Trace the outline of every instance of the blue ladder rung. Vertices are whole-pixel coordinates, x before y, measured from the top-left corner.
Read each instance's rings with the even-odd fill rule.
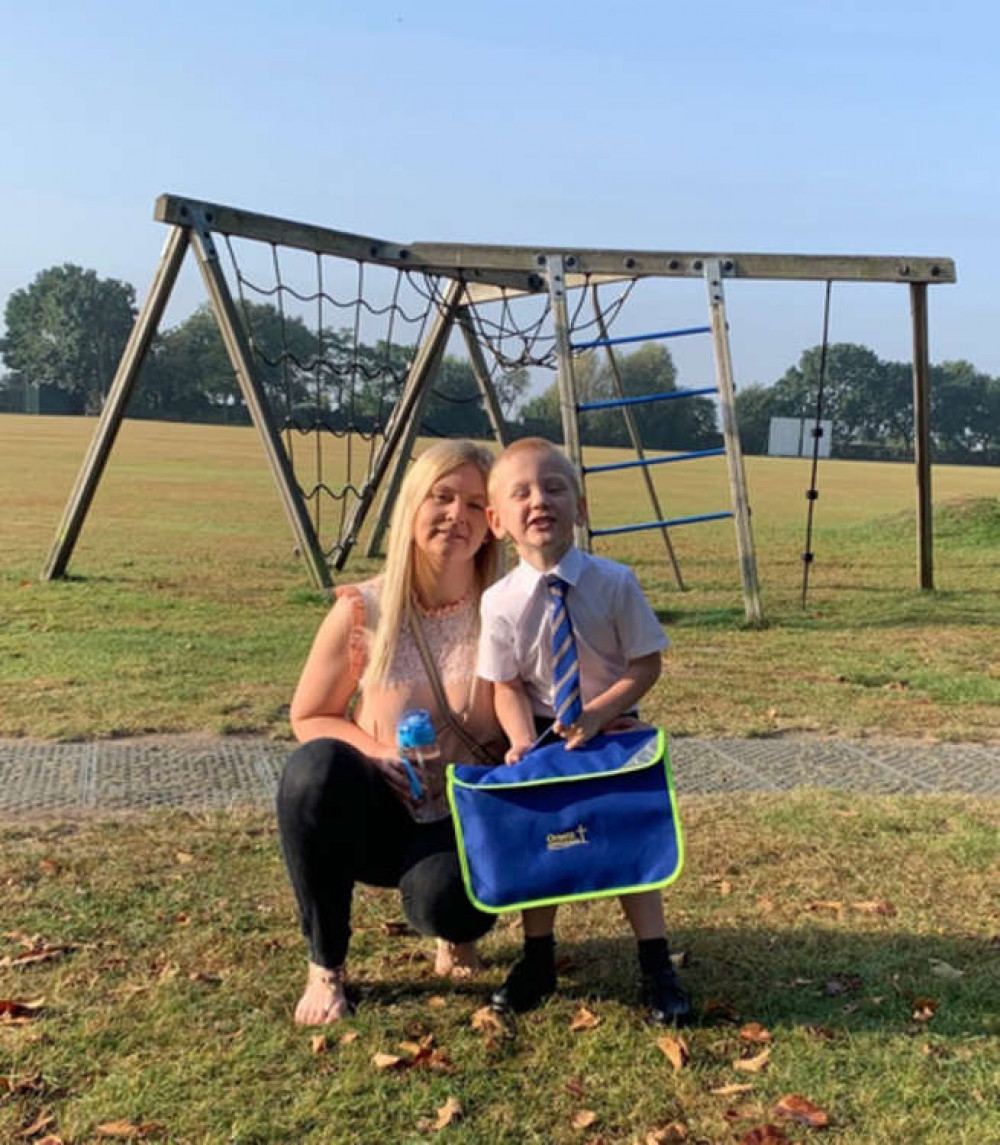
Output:
[[[584,474],[598,473],[636,467],[641,467],[688,460],[721,455],[725,453],[725,448],[714,448],[705,450],[694,451],[653,458],[645,458],[636,460],[585,467],[583,469]]]
[[[574,351],[581,351],[586,349],[653,340],[686,336],[712,332],[710,326],[700,326],[628,336],[623,336],[615,338],[600,339],[583,343],[573,343],[570,348]]]
[[[579,412],[604,409],[678,399],[718,392],[716,386],[700,388],[668,391],[658,393],[596,402],[580,403],[576,407]]]
[[[724,519],[733,517],[733,511],[679,518],[660,520],[651,522],[594,530],[588,530],[591,537],[601,536],[641,531],[656,528],[668,528],[687,524]]]

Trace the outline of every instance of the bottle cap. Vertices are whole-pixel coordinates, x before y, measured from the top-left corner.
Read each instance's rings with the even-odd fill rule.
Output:
[[[407,748],[427,746],[436,742],[436,735],[429,711],[422,709],[417,709],[406,713],[400,719],[397,730],[397,740],[399,748]]]

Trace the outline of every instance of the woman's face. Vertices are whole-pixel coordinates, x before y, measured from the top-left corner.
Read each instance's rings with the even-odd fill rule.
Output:
[[[487,497],[485,481],[478,467],[471,463],[465,463],[440,478],[434,483],[418,509],[414,524],[414,544],[418,552],[436,564],[467,561],[471,562],[482,544],[487,533],[486,504]]]

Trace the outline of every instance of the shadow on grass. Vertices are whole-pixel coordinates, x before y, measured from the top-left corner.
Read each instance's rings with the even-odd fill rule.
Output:
[[[955,1036],[1000,1032],[1000,998],[995,989],[1000,940],[890,933],[841,933],[816,926],[793,930],[725,928],[678,929],[671,934],[671,949],[685,954],[688,963],[678,974],[692,996],[698,1025],[723,1025],[748,1021],[856,1032],[892,1029]],[[570,965],[560,973],[558,997],[582,1003],[611,1000],[633,1007],[638,994],[635,948],[631,938],[594,938],[560,941],[558,955]],[[486,1003],[491,986],[479,980],[461,984],[460,991]],[[399,988],[372,983],[368,995],[372,1003],[382,996],[399,997]],[[930,999],[933,1016],[923,1021],[913,1020],[914,1011]],[[429,993],[447,993],[451,987],[436,980],[425,987]],[[501,979],[509,964],[497,962]]]

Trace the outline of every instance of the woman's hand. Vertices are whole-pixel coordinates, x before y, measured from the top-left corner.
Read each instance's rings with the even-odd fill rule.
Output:
[[[408,808],[412,808],[414,803],[411,791],[409,778],[404,763],[396,757],[380,757],[371,759],[372,764],[379,772],[385,780],[394,796]]]

